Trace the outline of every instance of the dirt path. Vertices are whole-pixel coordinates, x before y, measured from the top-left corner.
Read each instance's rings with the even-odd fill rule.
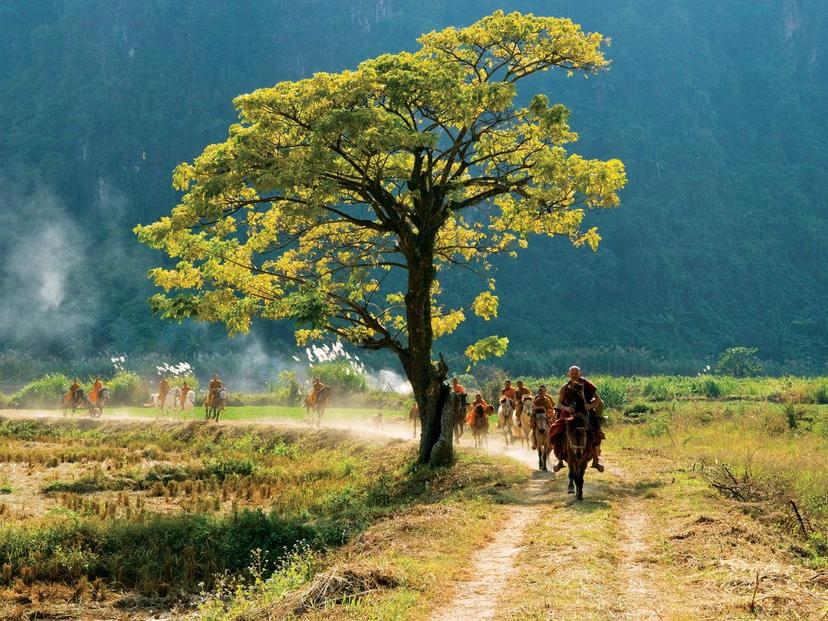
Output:
[[[621,580],[623,605],[625,610],[621,618],[633,621],[658,621],[663,619],[662,602],[663,594],[657,592],[653,582],[653,568],[647,563],[647,557],[651,554],[649,542],[651,535],[649,531],[649,518],[637,499],[631,499],[622,504],[619,508],[621,528],[618,541],[619,564],[618,571]]]
[[[514,562],[527,545],[526,534],[530,526],[537,522],[542,512],[541,506],[548,491],[548,484],[553,475],[549,473],[534,472],[524,491],[526,504],[516,506],[509,513],[489,544],[474,555],[468,577],[454,585],[452,598],[430,618],[434,621],[445,621],[449,619],[460,621],[485,621],[495,618],[498,600],[503,592],[514,588]]]

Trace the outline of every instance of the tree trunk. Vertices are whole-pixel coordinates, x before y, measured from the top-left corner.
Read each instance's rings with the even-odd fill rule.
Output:
[[[405,298],[408,329],[408,351],[402,362],[408,378],[412,385],[414,395],[420,411],[421,423],[421,438],[418,462],[435,466],[449,465],[452,458],[451,443],[447,448],[443,442],[438,450],[434,450],[441,434],[445,398],[441,399],[441,388],[446,378],[447,368],[444,362],[435,365],[432,361],[433,333],[431,323],[431,288],[435,277],[434,258],[434,245],[436,236],[421,233],[404,248],[408,267],[408,286]]]

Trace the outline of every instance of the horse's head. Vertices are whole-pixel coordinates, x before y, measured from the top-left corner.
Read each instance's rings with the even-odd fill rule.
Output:
[[[530,411],[533,403],[535,399],[529,394],[522,396],[522,404],[525,411]]]
[[[219,389],[218,394],[220,400],[225,401],[226,401],[227,397],[227,390],[223,387]]]
[[[581,413],[576,413],[573,417],[566,419],[566,436],[569,447],[573,452],[576,459],[581,459],[587,446],[587,425],[585,417]]]
[[[104,387],[105,388],[102,388],[99,394],[99,400],[108,400],[110,397],[110,391],[108,388]]]
[[[535,408],[535,424],[537,431],[543,434],[547,432],[548,428],[548,421],[546,409],[542,407]]]

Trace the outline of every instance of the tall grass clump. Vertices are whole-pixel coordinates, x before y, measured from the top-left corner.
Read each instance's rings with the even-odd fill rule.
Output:
[[[72,382],[67,376],[59,373],[52,373],[33,381],[26,385],[14,396],[14,400],[22,407],[55,407],[60,404],[63,396],[67,391]]]
[[[355,367],[349,360],[343,359],[337,359],[337,360],[322,362],[314,364],[311,368],[311,372],[314,377],[319,377],[323,383],[331,387],[336,391],[346,393],[363,392],[367,389],[367,384],[365,374]]]
[[[144,403],[147,397],[144,383],[139,375],[131,371],[119,371],[109,380],[105,382],[106,387],[110,389],[111,400],[113,404],[122,405],[140,405]]]
[[[813,402],[817,404],[828,404],[828,383],[821,383],[814,388],[813,395]]]
[[[627,401],[627,384],[625,380],[621,378],[606,377],[596,378],[595,382],[598,392],[606,407],[619,410],[623,409]]]

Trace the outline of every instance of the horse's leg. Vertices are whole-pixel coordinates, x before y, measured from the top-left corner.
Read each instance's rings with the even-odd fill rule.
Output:
[[[586,466],[585,462],[579,465],[579,466],[575,483],[576,483],[576,499],[580,501],[583,500],[583,491],[584,477]]]
[[[575,477],[574,473],[575,465],[568,460],[568,482],[567,493],[575,493]]]

